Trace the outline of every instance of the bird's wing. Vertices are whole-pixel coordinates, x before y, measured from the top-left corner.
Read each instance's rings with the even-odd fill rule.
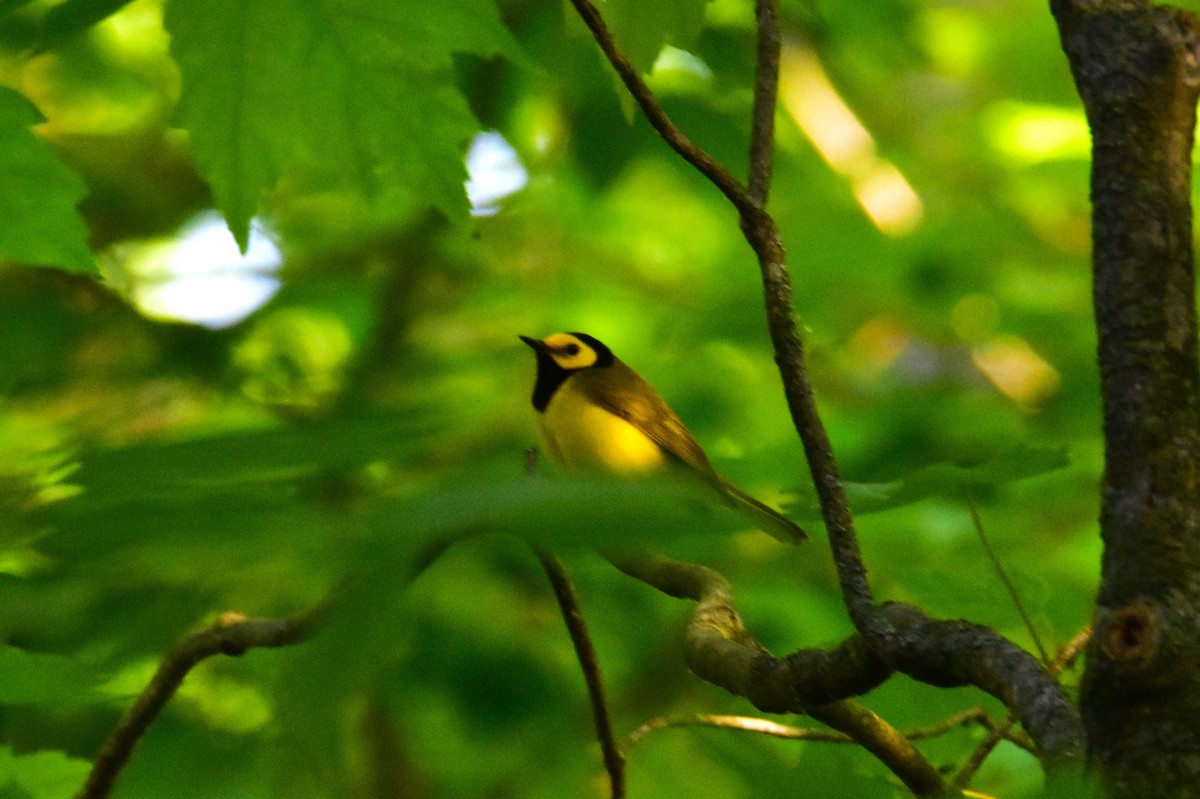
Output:
[[[709,480],[720,482],[704,451],[678,416],[643,378],[623,363],[619,362],[608,368],[621,372],[607,378],[602,392],[593,380],[581,381],[590,399],[613,414],[629,422],[662,448],[669,456],[680,461]],[[575,379],[591,377],[586,371],[575,375]]]
[[[572,379],[584,378],[580,383],[590,400],[636,427],[673,458],[683,463],[715,488],[732,506],[745,514],[750,521],[764,531],[786,543],[795,543],[808,537],[803,529],[779,512],[761,502],[717,474],[704,452],[678,416],[642,377],[619,361],[610,368],[622,370],[607,377],[601,390],[588,371],[577,373]]]

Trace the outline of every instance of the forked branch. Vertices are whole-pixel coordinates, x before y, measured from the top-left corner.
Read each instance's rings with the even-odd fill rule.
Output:
[[[742,231],[759,261],[768,326],[792,420],[802,442],[828,533],[845,605],[858,633],[832,651],[802,650],[785,659],[775,658],[745,631],[730,604],[724,578],[700,567],[650,557],[619,558],[617,566],[669,594],[699,601],[688,635],[689,666],[701,677],[740,694],[767,712],[809,712],[866,690],[898,671],[936,686],[974,685],[1001,699],[1023,723],[1049,762],[1076,762],[1083,746],[1078,712],[1050,674],[1036,659],[992,630],[966,622],[933,620],[915,607],[896,604],[879,606],[874,600],[836,460],[815,403],[794,312],[791,280],[778,227],[764,206],[769,193],[774,113],[778,76],[778,0],[757,0],[758,39],[749,188],[742,185],[718,162],[679,131],[621,51],[591,0],[571,0],[607,57],[653,126],[675,151],[711,181],[739,211]],[[888,763],[900,775],[906,765]]]
[[[936,768],[897,730],[863,706],[844,697],[861,694],[883,681],[892,672],[856,637],[831,652],[810,649],[781,660],[772,654],[745,628],[733,604],[731,588],[726,578],[712,569],[643,552],[633,553],[606,553],[606,557],[623,572],[671,596],[697,602],[685,635],[687,665],[698,677],[746,698],[763,712],[807,714],[846,735],[880,759],[918,797],[942,796],[947,786]]]

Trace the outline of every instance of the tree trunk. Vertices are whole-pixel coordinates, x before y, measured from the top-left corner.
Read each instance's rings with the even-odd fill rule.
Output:
[[[1094,138],[1092,172],[1094,291],[1106,449],[1100,520],[1104,551],[1094,639],[1089,651],[1081,697],[1090,766],[1115,797],[1200,797],[1200,452],[1200,411],[1190,191],[1200,52],[1200,29],[1191,14],[1132,0],[1050,0]]]

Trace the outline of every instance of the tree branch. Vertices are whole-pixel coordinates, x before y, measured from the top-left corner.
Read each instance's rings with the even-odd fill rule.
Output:
[[[613,799],[622,799],[625,795],[625,760],[616,743],[604,691],[599,661],[586,628],[574,588],[562,563],[545,549],[535,546],[534,549],[552,587],[584,676],[604,765],[610,781],[610,794]]]
[[[831,650],[801,649],[783,658],[774,656],[746,630],[733,605],[731,588],[725,578],[713,570],[651,554],[607,553],[606,557],[623,572],[671,596],[698,602],[686,632],[686,657],[689,668],[699,677],[745,698],[761,711],[776,713],[806,713],[830,724],[821,714],[822,707],[870,691],[898,670],[925,683],[942,687],[974,686],[998,698],[1021,722],[1050,766],[1074,761],[1082,745],[1078,713],[1058,684],[1037,659],[987,627],[963,621],[932,620],[917,608],[894,602],[879,609],[889,633],[877,646],[858,633]]]
[[[1019,720],[1036,743],[1048,767],[1074,765],[1083,750],[1082,728],[1077,710],[1055,679],[1038,659],[989,628],[964,621],[933,620],[916,608],[894,602],[881,608],[893,630],[883,647],[899,671],[928,684],[945,687],[973,685],[999,699]]]
[[[856,628],[867,633],[877,617],[842,483],[826,432],[818,414],[807,375],[803,350],[795,322],[791,286],[783,246],[774,220],[742,185],[712,156],[689,140],[673,123],[616,42],[591,0],[570,0],[646,117],[671,148],[710,180],[738,210],[743,234],[758,257],[764,290],[768,324],[792,419],[803,444],[830,538],[843,595]],[[778,57],[771,55],[778,32],[773,0],[759,0],[757,15],[759,30],[751,177],[764,201],[768,182],[770,145],[761,139],[767,132],[766,98],[774,97],[778,74]],[[774,103],[770,110],[773,125]]]
[[[749,175],[747,184],[750,198],[759,208],[765,208],[769,193],[773,160],[774,134],[774,123],[777,103],[780,51],[780,35],[778,25],[778,0],[757,0],[755,10],[759,34],[757,44],[754,95],[750,141]]]
[[[1002,722],[992,729],[967,760],[960,768],[953,781],[953,785],[958,788],[966,788],[977,771],[987,757],[1002,740],[1013,740],[1009,733],[1018,720],[1015,714],[1010,714]],[[1081,629],[1059,652],[1049,666],[1049,671],[1052,676],[1056,676],[1071,665],[1091,639],[1092,629],[1089,625]]]
[[[844,700],[820,706],[809,711],[811,716],[846,734],[873,754],[891,770],[913,794],[919,797],[946,797],[950,789],[941,774],[917,748],[904,735],[860,703]]]
[[[748,732],[785,739],[832,743],[854,743],[853,739],[843,733],[814,728],[799,728],[756,717],[704,714],[692,714],[679,716],[652,718],[626,737],[627,746],[636,745],[649,734],[660,730],[684,727],[707,727]]]
[[[843,697],[860,694],[883,681],[892,671],[875,658],[859,637],[829,653],[809,649],[787,659],[776,658],[746,630],[732,604],[732,593],[727,579],[707,567],[680,562],[652,554],[606,553],[606,557],[621,571],[675,597],[698,602],[686,631],[686,662],[698,677],[748,699],[756,707],[767,712],[805,713],[846,734],[873,754],[919,797],[941,797],[946,785],[938,772],[905,737],[871,711]]]
[[[328,598],[312,608],[289,617],[277,619],[250,619],[236,613],[225,613],[210,627],[193,633],[180,640],[165,657],[150,682],[121,719],[101,747],[82,790],[78,795],[79,799],[100,799],[108,795],[141,738],[193,668],[205,659],[218,654],[238,656],[250,649],[286,647],[302,643],[316,631],[328,608]]]
[[[589,0],[571,0],[572,4],[591,32],[606,57],[650,123],[671,148],[713,183],[739,211],[752,208],[754,204],[749,194],[727,169],[708,153],[696,145],[678,129],[662,108],[635,68],[618,46],[598,10]]]
[[[759,260],[768,326],[791,417],[802,443],[828,533],[844,602],[857,633],[833,651],[803,650],[783,660],[774,657],[745,631],[729,600],[728,584],[712,570],[657,558],[613,558],[617,567],[669,594],[699,601],[688,631],[688,666],[700,677],[741,695],[766,712],[803,712],[869,689],[897,670],[934,685],[975,685],[1001,699],[1022,721],[1051,764],[1075,761],[1083,744],[1078,713],[1057,684],[1033,657],[991,630],[964,622],[934,621],[916,608],[899,604],[877,607],[870,587],[837,463],[813,396],[794,313],[791,281],[779,232],[774,219],[714,159],[679,133],[613,40],[595,7],[587,0],[572,0],[602,49],[654,127],[681,156],[709,178],[738,209],[742,232]],[[754,136],[762,136],[765,97],[774,96],[779,62],[771,59],[771,39],[779,34],[771,0],[758,4],[759,48]],[[765,199],[770,166],[761,157],[750,173],[761,197]],[[866,728],[865,717],[844,712],[836,720]],[[770,150],[761,140],[751,146],[760,157]],[[886,745],[874,740],[863,744],[869,747]],[[906,768],[899,756],[895,768]]]
[[[856,629],[869,637],[886,631],[876,629],[879,619],[854,529],[853,521],[832,447],[818,411],[808,376],[803,346],[796,323],[792,287],[782,240],[773,217],[764,210],[770,178],[774,117],[779,75],[779,47],[778,12],[776,0],[758,0],[755,7],[758,31],[751,152],[750,194],[755,201],[750,209],[739,207],[742,232],[759,262],[768,327],[793,424],[801,440],[830,539],[843,597]]]
[[[742,219],[742,231],[759,258],[768,326],[792,421],[802,443],[829,537],[843,598],[854,626],[865,635],[871,636],[878,622],[874,599],[856,535],[844,487],[828,435],[820,418],[808,376],[803,347],[794,317],[792,288],[782,243],[774,220],[764,211],[756,209],[752,215]]]

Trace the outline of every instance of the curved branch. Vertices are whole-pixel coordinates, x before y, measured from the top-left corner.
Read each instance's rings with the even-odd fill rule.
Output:
[[[193,668],[205,659],[218,654],[237,656],[253,648],[276,648],[296,645],[306,640],[316,631],[328,607],[326,600],[312,608],[292,616],[276,619],[251,619],[236,613],[225,613],[210,627],[190,634],[178,642],[165,657],[150,682],[127,711],[102,745],[78,799],[97,799],[108,796],[120,772],[126,764],[138,742]]]
[[[964,621],[934,620],[915,607],[894,603],[881,608],[893,631],[883,646],[897,670],[928,684],[945,687],[973,685],[999,699],[1019,719],[1036,744],[1050,767],[1078,761],[1083,749],[1082,726],[1078,712],[1057,681],[1038,659],[989,628]]]
[[[698,677],[748,699],[756,707],[767,712],[805,713],[848,735],[873,754],[918,796],[942,796],[946,786],[938,770],[900,733],[865,707],[843,698],[863,692],[883,681],[891,672],[857,637],[830,653],[806,649],[804,657],[776,658],[746,630],[733,606],[730,585],[722,575],[707,567],[679,562],[655,554],[604,553],[617,569],[674,597],[691,599],[698,602],[686,631],[687,665]],[[801,671],[820,661],[825,665],[817,677]]]
[[[688,667],[698,676],[750,701],[758,710],[776,713],[807,713],[830,723],[818,715],[822,707],[871,690],[897,671],[929,684],[944,687],[972,685],[998,698],[1024,726],[1050,765],[1075,761],[1082,749],[1082,733],[1077,711],[1055,679],[1035,657],[987,627],[963,621],[932,620],[917,608],[893,602],[878,610],[889,633],[878,642],[869,642],[860,634],[853,634],[833,650],[802,649],[782,659],[773,655],[746,630],[733,605],[731,587],[722,575],[706,567],[680,562],[652,554],[609,554],[605,555],[621,571],[675,597],[698,602],[686,632]],[[876,741],[863,746],[887,746]]]
[[[694,599],[699,603],[688,629],[688,666],[699,676],[750,700],[757,707],[767,712],[807,711],[869,689],[897,670],[935,685],[975,685],[1001,699],[1022,721],[1051,764],[1077,761],[1082,749],[1082,727],[1077,712],[1053,678],[1034,658],[990,629],[964,622],[932,620],[917,608],[900,605],[878,606],[874,600],[837,463],[814,398],[795,317],[791,280],[778,226],[754,197],[765,198],[770,166],[764,158],[751,167],[756,193],[747,193],[723,168],[679,132],[616,45],[594,6],[587,0],[572,0],[610,61],[655,128],[676,151],[718,186],[739,211],[741,228],[759,262],[768,326],[792,421],[802,443],[829,537],[843,598],[857,633],[833,651],[805,650],[780,661],[745,631],[731,603],[728,584],[715,571],[654,557],[613,559],[618,568],[672,595]],[[759,52],[756,80],[755,137],[764,135],[764,103],[774,96],[779,64],[769,56],[778,30],[772,0],[758,0]],[[862,743],[874,752],[898,753],[878,738]],[[760,156],[769,152],[769,145],[757,140],[752,147]],[[864,719],[849,712],[838,719],[850,724]],[[899,755],[891,766],[903,775],[906,764]],[[858,730],[868,736],[869,724]]]
[[[965,788],[971,780],[986,758],[1001,740],[1015,740],[1009,733],[1017,721],[1016,715],[1010,713],[1008,717],[994,727],[961,767],[953,780],[953,785],[959,788]],[[1051,675],[1056,676],[1069,666],[1081,653],[1091,638],[1092,632],[1091,626],[1087,625],[1074,636],[1058,653],[1048,668]]]

